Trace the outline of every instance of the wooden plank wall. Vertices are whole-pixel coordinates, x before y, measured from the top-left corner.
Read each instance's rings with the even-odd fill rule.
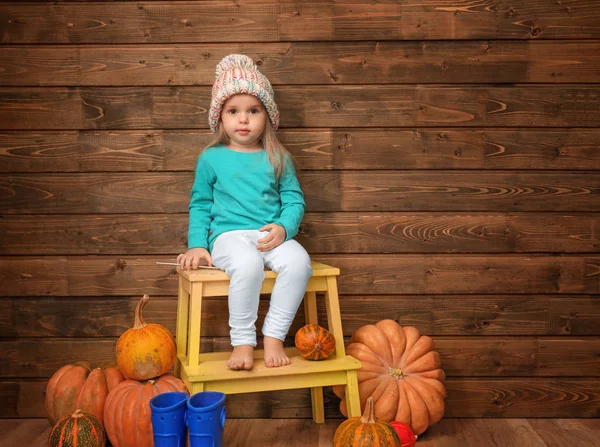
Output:
[[[595,0],[536,0],[302,1],[241,0],[235,1],[126,2],[74,1],[0,3],[0,173],[0,417],[43,417],[44,386],[54,370],[66,363],[84,358],[98,365],[112,361],[116,339],[132,322],[134,304],[144,292],[153,296],[145,317],[175,330],[176,278],[172,269],[154,263],[172,259],[185,248],[189,191],[198,150],[209,137],[206,114],[216,63],[229,52],[251,55],[274,85],[282,115],[281,138],[297,159],[309,209],[298,238],[315,259],[339,266],[345,335],[363,325],[389,317],[433,336],[448,376],[447,417],[596,417],[600,415],[600,222],[600,4]],[[302,390],[230,397],[229,417],[310,417],[310,395]],[[206,300],[202,350],[228,349],[228,332],[225,300]],[[328,391],[326,417],[340,417],[337,397]]]

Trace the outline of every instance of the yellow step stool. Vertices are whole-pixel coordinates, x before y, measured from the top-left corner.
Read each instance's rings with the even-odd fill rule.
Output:
[[[304,300],[306,323],[318,324],[316,293],[324,291],[329,330],[336,340],[336,350],[334,356],[322,361],[309,361],[300,356],[295,346],[285,350],[291,362],[288,366],[273,368],[266,367],[263,360],[264,354],[262,350],[254,350],[255,365],[251,371],[234,371],[227,368],[226,362],[231,352],[200,353],[201,311],[203,297],[227,296],[230,278],[224,271],[214,269],[184,270],[178,268],[179,284],[176,334],[177,348],[177,360],[174,373],[183,380],[191,394],[203,391],[218,391],[229,394],[304,388],[311,388],[313,420],[318,423],[324,423],[323,386],[345,385],[349,417],[360,416],[360,405],[356,370],[361,367],[361,362],[345,353],[337,286],[338,268],[312,261],[313,274],[308,283]],[[272,293],[277,274],[267,269],[261,293]]]

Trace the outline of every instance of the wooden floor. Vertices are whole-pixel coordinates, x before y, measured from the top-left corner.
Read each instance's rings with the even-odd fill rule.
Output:
[[[416,447],[600,447],[600,419],[444,419],[419,437]],[[237,419],[226,421],[223,447],[331,447],[334,431],[342,420],[331,420],[320,426],[309,420],[287,419]],[[45,447],[49,432],[49,426],[47,420],[35,419],[0,419],[0,447]]]

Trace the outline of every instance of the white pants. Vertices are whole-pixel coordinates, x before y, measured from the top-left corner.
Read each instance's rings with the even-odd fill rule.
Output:
[[[271,296],[270,306],[262,328],[263,335],[284,340],[305,293],[307,284],[312,272],[310,257],[304,248],[296,241],[292,239],[267,252],[261,252],[256,248],[259,240],[267,235],[268,231],[248,230],[236,230],[220,234],[215,241],[211,254],[213,265],[226,272],[231,277],[228,297],[231,346],[247,345],[256,346],[256,329],[255,324],[257,317],[260,291],[264,277],[264,266],[279,274]]]

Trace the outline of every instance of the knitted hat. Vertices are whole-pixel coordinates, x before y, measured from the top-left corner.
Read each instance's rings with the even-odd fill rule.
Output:
[[[216,68],[216,80],[212,90],[212,97],[211,106],[209,114],[209,124],[212,131],[215,132],[218,125],[223,104],[232,96],[236,94],[244,93],[252,95],[258,98],[264,106],[269,116],[272,125],[275,130],[278,128],[280,118],[278,109],[274,99],[274,93],[271,85],[268,79],[259,71],[257,66],[251,58],[245,55],[239,54],[230,54],[222,59]]]

